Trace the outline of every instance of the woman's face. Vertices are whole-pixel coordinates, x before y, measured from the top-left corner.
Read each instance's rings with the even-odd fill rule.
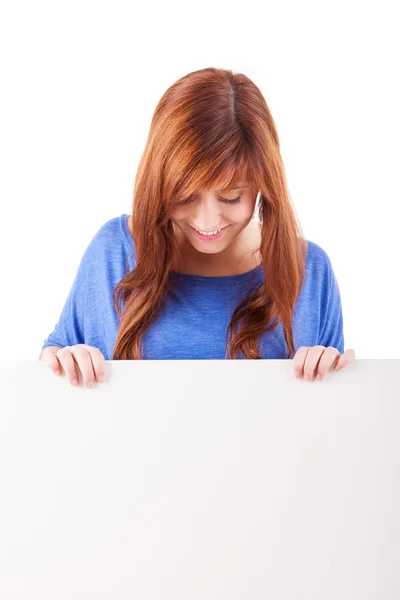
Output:
[[[212,254],[221,252],[231,245],[252,220],[256,199],[256,195],[247,182],[241,181],[234,189],[215,189],[207,191],[202,190],[176,207],[171,218],[174,224],[183,234],[185,240],[189,241],[193,248],[202,253]],[[214,235],[207,236],[206,233],[223,230]]]

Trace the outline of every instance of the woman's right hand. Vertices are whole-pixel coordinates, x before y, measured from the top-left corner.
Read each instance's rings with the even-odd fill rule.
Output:
[[[77,344],[72,346],[68,346],[61,348],[54,346],[44,348],[40,356],[39,360],[46,362],[54,373],[60,376],[64,371],[68,378],[71,384],[75,386],[79,385],[79,374],[77,365],[82,373],[83,385],[90,389],[96,379],[100,382],[104,381],[105,371],[105,359],[103,354],[100,349],[86,344]]]

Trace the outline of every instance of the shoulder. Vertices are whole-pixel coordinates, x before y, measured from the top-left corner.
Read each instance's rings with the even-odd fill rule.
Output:
[[[104,261],[109,262],[115,259],[119,260],[125,256],[128,252],[132,250],[133,242],[129,235],[126,223],[127,215],[124,214],[120,216],[111,218],[97,228],[87,244],[84,254],[85,263],[93,267],[98,266],[100,261]]]
[[[120,216],[111,218],[101,225],[98,229],[93,238],[94,239],[102,240],[110,238],[110,237],[115,239],[115,236],[119,234],[121,230],[121,226],[124,217],[126,220],[126,215],[122,215]]]
[[[118,246],[118,241],[127,245],[130,250],[133,242],[129,234],[130,230],[127,225],[127,217],[126,213],[110,219],[98,227],[90,241],[90,245],[98,247],[99,246],[106,246],[112,244],[113,247]]]
[[[325,249],[318,244],[310,240],[306,240],[308,250],[306,259],[308,266],[316,268],[326,268],[326,266],[330,266],[331,261],[329,256]]]
[[[326,250],[318,244],[307,239],[308,251],[306,262],[306,269],[308,284],[314,291],[318,289],[320,294],[325,294],[330,289],[337,284],[336,276],[331,259]]]

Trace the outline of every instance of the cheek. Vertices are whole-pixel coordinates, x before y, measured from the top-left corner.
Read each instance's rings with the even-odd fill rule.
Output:
[[[237,205],[222,205],[220,209],[220,214],[224,216],[228,222],[239,223],[247,221],[253,216],[254,209],[250,202],[242,202]],[[188,206],[183,206],[185,207],[176,208],[172,214],[171,219],[177,221],[186,220],[192,215],[192,209]]]
[[[178,221],[186,218],[190,213],[190,211],[186,208],[182,207],[182,208],[175,209],[171,216],[172,220],[174,220]]]
[[[243,222],[247,221],[252,218],[253,214],[253,209],[250,204],[246,203],[247,204],[239,205],[229,212],[225,214],[230,215],[235,222]]]

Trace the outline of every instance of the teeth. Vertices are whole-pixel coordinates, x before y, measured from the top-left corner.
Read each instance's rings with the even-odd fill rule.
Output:
[[[214,232],[209,232],[209,233],[196,230],[197,231],[202,235],[204,235],[209,236],[214,235],[222,230],[223,229],[220,229]]]

